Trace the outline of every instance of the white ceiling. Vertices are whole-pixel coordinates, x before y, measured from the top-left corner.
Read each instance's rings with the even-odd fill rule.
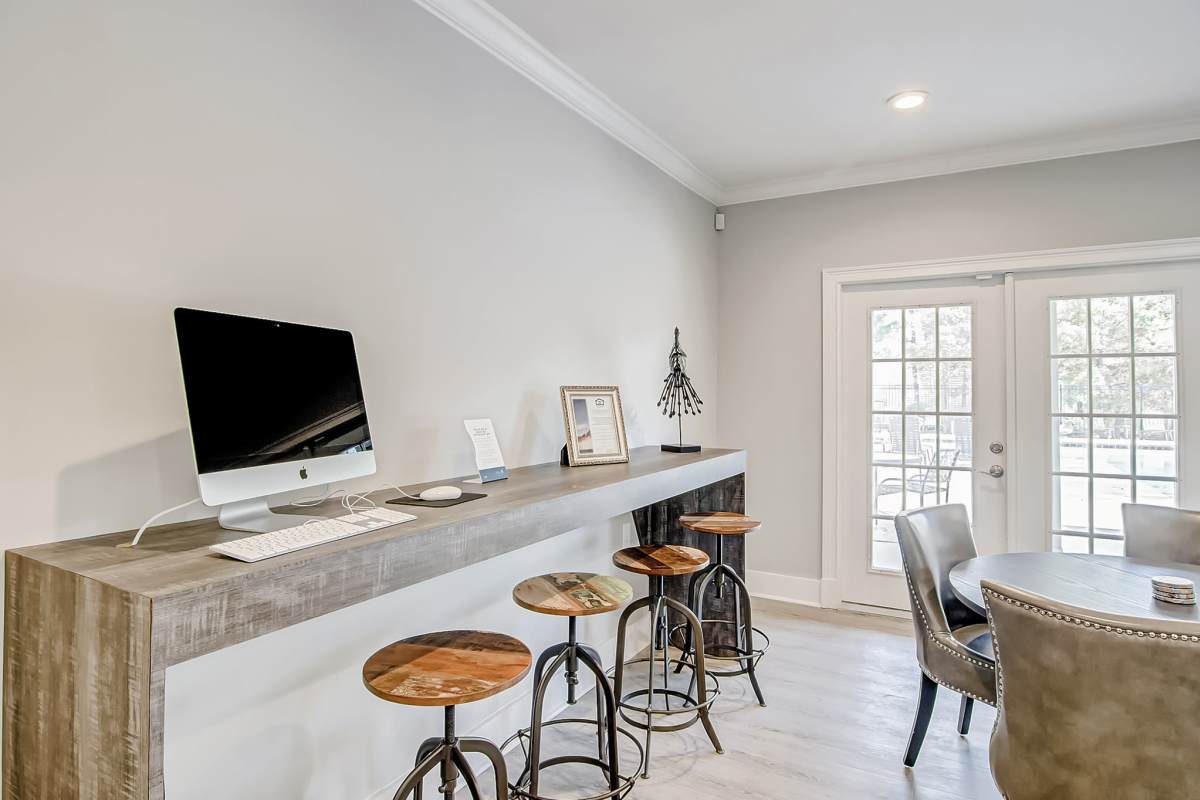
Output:
[[[471,4],[522,29],[510,32],[509,44],[520,39],[540,56],[506,57],[494,36],[466,33],[693,188],[718,204],[1200,137],[1200,0],[1007,0],[993,3],[929,0],[490,0],[417,0],[446,19]],[[924,109],[906,114],[889,110],[884,100],[907,88],[927,89],[931,98]]]

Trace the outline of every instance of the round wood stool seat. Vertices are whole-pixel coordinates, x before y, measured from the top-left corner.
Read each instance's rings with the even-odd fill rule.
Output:
[[[560,572],[546,574],[525,580],[515,586],[511,594],[516,604],[528,610],[543,614],[574,617],[600,614],[617,610],[632,598],[633,590],[630,584],[618,577],[591,573]]]
[[[490,697],[518,683],[529,671],[532,659],[531,651],[519,640],[504,634],[484,631],[458,630],[422,634],[393,643],[373,654],[363,666],[363,680],[367,689],[382,699],[401,704],[419,706],[454,706]]]
[[[709,564],[709,557],[704,551],[686,546],[651,544],[627,548],[617,551],[613,556],[613,565],[630,572],[658,577],[684,575],[697,572]]]
[[[739,513],[718,511],[716,512],[700,512],[682,515],[678,520],[679,524],[686,529],[707,534],[722,535],[744,535],[757,529],[762,525],[760,521]]]

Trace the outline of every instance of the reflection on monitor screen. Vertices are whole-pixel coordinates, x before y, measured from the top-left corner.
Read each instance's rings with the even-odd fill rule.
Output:
[[[345,331],[181,308],[176,310],[175,317],[186,396],[198,472],[204,474],[373,450],[352,335]]]

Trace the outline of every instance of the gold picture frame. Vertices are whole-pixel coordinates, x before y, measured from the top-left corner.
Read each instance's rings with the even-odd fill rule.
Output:
[[[629,457],[619,386],[560,386],[560,393],[566,438],[566,447],[569,466],[577,466],[599,464],[628,463]]]

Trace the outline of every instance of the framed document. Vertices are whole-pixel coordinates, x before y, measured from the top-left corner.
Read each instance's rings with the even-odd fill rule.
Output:
[[[570,466],[629,462],[628,447],[618,386],[561,386],[560,390],[566,435],[566,452]]]

